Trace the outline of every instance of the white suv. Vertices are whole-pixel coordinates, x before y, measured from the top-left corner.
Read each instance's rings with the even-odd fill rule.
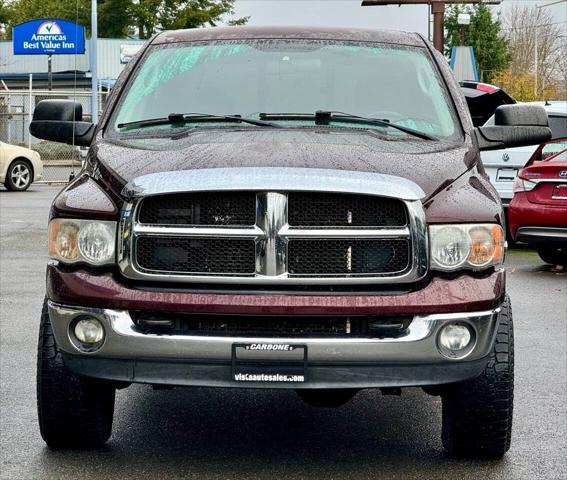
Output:
[[[505,207],[508,206],[513,196],[513,192],[512,185],[519,171],[527,162],[538,147],[537,145],[522,147],[510,148],[499,150],[487,151],[481,152],[481,158],[491,182],[495,187],[498,192]],[[549,125],[553,133],[553,138],[560,138],[567,137],[567,102],[563,101],[549,101],[547,102],[533,102],[529,104],[544,106],[548,114],[549,120]],[[484,124],[489,125],[494,124],[494,115]]]

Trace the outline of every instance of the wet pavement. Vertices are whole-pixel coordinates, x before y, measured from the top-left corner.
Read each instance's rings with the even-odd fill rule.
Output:
[[[440,442],[441,407],[439,398],[429,396],[417,389],[406,389],[401,397],[382,396],[378,391],[362,391],[350,403],[335,409],[314,408],[302,403],[293,391],[235,390],[192,388],[160,390],[138,385],[118,391],[112,440],[103,448],[95,451],[52,451],[45,446],[38,432],[35,399],[35,364],[39,316],[44,294],[47,213],[51,201],[60,187],[34,186],[26,193],[0,192],[0,478],[5,480],[101,478],[140,479],[302,478],[347,479],[556,479],[567,478],[567,354],[567,273],[556,271],[543,264],[532,250],[512,249],[507,257],[508,285],[514,312],[516,341],[516,371],[515,414],[512,447],[502,462],[456,461],[446,457]]]

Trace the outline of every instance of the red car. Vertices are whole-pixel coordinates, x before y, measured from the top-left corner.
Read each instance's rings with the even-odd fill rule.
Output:
[[[534,246],[543,260],[551,264],[567,265],[567,138],[558,138],[541,145],[520,172],[514,183],[514,196],[509,208],[509,223],[510,231],[514,240],[524,242]]]

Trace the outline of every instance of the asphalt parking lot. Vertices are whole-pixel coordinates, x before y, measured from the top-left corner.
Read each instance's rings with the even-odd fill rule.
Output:
[[[515,414],[512,447],[505,459],[498,462],[457,461],[446,458],[440,442],[441,413],[440,400],[417,390],[406,390],[401,397],[384,397],[374,391],[361,392],[348,404],[336,409],[318,409],[302,403],[293,391],[275,391],[196,389],[155,390],[147,386],[133,386],[117,393],[113,436],[105,448],[95,451],[52,451],[45,446],[38,432],[35,401],[35,362],[39,316],[44,293],[47,211],[59,187],[33,186],[27,193],[0,192],[0,318],[0,479],[71,479],[84,478],[157,479],[284,478],[366,479],[567,479],[567,354],[567,274],[543,265],[533,250],[514,249],[508,253],[508,287],[514,309],[516,341],[516,381]]]

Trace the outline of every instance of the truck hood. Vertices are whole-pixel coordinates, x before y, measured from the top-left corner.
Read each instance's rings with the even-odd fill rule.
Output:
[[[177,137],[155,138],[136,137],[118,141],[97,137],[92,153],[96,155],[101,167],[114,177],[112,183],[117,190],[121,190],[126,184],[141,176],[154,173],[217,168],[252,167],[279,167],[328,169],[378,173],[402,177],[412,181],[419,185],[428,197],[455,180],[478,160],[478,151],[469,143],[452,144],[428,141],[410,137],[386,137],[368,130],[361,131],[330,129],[288,129],[244,128],[238,130],[200,129],[192,133]]]

